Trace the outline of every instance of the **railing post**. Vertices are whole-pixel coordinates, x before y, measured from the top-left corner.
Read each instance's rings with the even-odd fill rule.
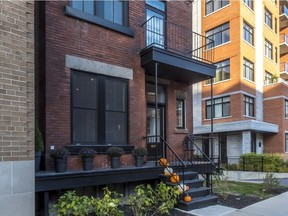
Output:
[[[261,170],[263,173],[264,169],[264,157],[262,155],[261,160]]]
[[[243,167],[243,171],[245,171],[245,157],[243,157],[243,165],[242,163]]]

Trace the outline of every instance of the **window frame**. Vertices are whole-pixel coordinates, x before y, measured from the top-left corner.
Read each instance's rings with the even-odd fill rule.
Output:
[[[210,49],[214,47],[216,47],[229,42],[230,40],[230,22],[227,22],[208,30],[208,31],[205,32],[205,36],[210,40],[205,42],[211,46],[207,46],[206,44],[206,49]],[[223,32],[227,31],[228,30],[229,35],[229,39],[226,41],[224,40],[225,36],[224,37],[225,33]],[[221,43],[217,44],[215,38],[217,36],[219,37],[220,34]],[[212,44],[208,43],[212,40],[214,41],[214,44]],[[227,28],[226,26],[227,24]]]
[[[248,43],[254,46],[254,28],[245,21],[243,21],[243,39]],[[247,35],[247,33],[249,37],[248,38],[246,37]]]
[[[65,7],[65,14],[68,16],[80,19],[86,21],[90,23],[95,24],[114,31],[119,32],[128,36],[133,37],[134,37],[134,30],[130,28],[129,27],[129,2],[127,1],[123,1],[124,5],[125,5],[123,11],[123,16],[125,16],[125,22],[127,25],[118,24],[118,23],[105,19],[102,18],[93,14],[91,14],[84,12],[84,9],[82,10],[73,7],[72,2],[71,0],[69,5]],[[98,0],[94,0],[94,2],[97,1]]]
[[[285,152],[288,153],[288,133],[285,133]]]
[[[272,24],[273,17],[271,12],[266,8],[265,7],[264,14],[264,22],[268,27],[272,29],[273,23]]]
[[[71,112],[71,138],[72,144],[77,145],[79,144],[83,146],[88,145],[106,145],[110,144],[115,145],[128,145],[128,117],[129,113],[128,104],[128,93],[129,89],[128,80],[121,78],[112,77],[93,73],[79,71],[77,70],[72,70],[71,73],[71,108],[70,106]],[[97,100],[97,112],[95,120],[95,135],[97,132],[97,137],[95,137],[95,142],[91,141],[80,141],[74,139],[75,130],[74,121],[74,110],[80,108],[74,105],[74,96],[73,92],[75,87],[75,83],[74,79],[75,75],[94,77],[97,82],[96,96],[95,100]],[[124,119],[124,128],[125,126],[123,137],[124,135],[124,142],[118,143],[107,143],[106,131],[108,131],[107,126],[107,121],[106,116],[107,112],[119,112],[123,113]],[[105,86],[108,80],[116,81],[123,84],[125,91],[122,96],[125,97],[125,101],[123,102],[123,106],[125,106],[125,110],[123,111],[107,109],[106,98],[106,92],[107,90]],[[80,109],[84,110],[91,109],[83,107]],[[101,125],[101,127],[98,126]]]
[[[186,116],[185,111],[186,113],[185,104],[185,99],[180,98],[176,98],[176,128],[179,129],[185,129],[185,125],[186,123],[185,118],[186,120]],[[178,119],[177,110],[177,102],[180,102],[182,105],[182,114],[181,112],[182,125],[178,125],[177,117]]]
[[[251,97],[247,95],[244,95],[243,98],[244,110],[243,108],[244,112],[244,116],[251,117],[255,117],[255,98]],[[248,109],[246,109],[247,107],[248,105]],[[252,110],[252,114],[251,112]]]
[[[285,100],[285,118],[288,118],[288,100]]]
[[[230,59],[225,59],[225,60],[217,62],[218,63],[215,63],[213,64],[217,66],[216,70],[216,74],[214,78],[213,79],[213,83],[221,82],[222,81],[229,80],[230,78]],[[220,71],[222,72],[221,68],[222,69],[224,68],[229,68],[229,78],[226,79],[216,80],[217,76],[217,73],[220,73]],[[205,84],[211,84],[211,79],[209,79],[205,81]],[[227,62],[229,63],[223,66],[222,64],[226,62]],[[221,64],[222,66],[219,65]]]
[[[223,97],[213,98],[213,107],[214,109],[212,110],[212,103],[211,99],[206,100],[205,103],[205,119],[211,119],[211,117],[213,116],[213,118],[223,118],[231,116],[231,100],[230,96],[225,96]],[[215,117],[215,108],[218,104],[219,105],[221,106],[221,116]],[[229,109],[226,115],[224,113],[224,105],[228,105],[229,103]],[[210,113],[212,116],[210,116],[208,116],[208,109],[210,109],[211,110]],[[216,100],[221,100],[221,102],[215,103]],[[229,100],[225,101],[224,100],[229,98]],[[209,103],[211,104],[208,104]]]
[[[230,4],[230,1],[228,0],[205,0],[205,14],[206,16],[218,10],[219,10],[224,7]],[[210,4],[211,4],[212,11],[208,13],[207,10],[207,5]],[[215,8],[219,2],[220,2],[220,6],[219,8]]]
[[[253,4],[253,0],[243,0],[243,3],[252,10],[254,9]]]
[[[254,82],[255,80],[254,75],[255,77],[254,68],[254,63],[246,58],[244,56],[243,63],[243,77],[249,80]]]
[[[273,60],[273,45],[269,40],[265,39],[265,56],[270,59]]]

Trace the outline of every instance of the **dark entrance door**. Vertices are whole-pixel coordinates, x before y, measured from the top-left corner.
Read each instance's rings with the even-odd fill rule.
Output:
[[[256,153],[256,133],[252,132],[251,132],[251,151],[252,153]]]
[[[223,133],[221,133],[220,135],[219,133],[219,137],[220,153],[220,159],[221,163],[227,163],[227,134]]]
[[[155,118],[156,120],[156,114],[155,107],[151,106],[148,106],[147,109],[147,145],[148,155],[147,157],[148,161],[153,161],[157,160],[162,156],[165,151],[164,146],[160,137],[152,137],[156,135],[156,123]],[[157,110],[157,134],[160,135],[164,140],[165,138],[165,106],[159,106]]]

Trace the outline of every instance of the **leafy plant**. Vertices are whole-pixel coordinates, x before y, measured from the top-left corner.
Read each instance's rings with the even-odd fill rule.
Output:
[[[97,153],[94,149],[90,148],[81,148],[79,152],[79,156],[83,158],[93,158],[95,157]]]
[[[51,151],[50,156],[51,157],[54,159],[67,159],[70,154],[70,152],[65,148],[62,148],[58,149]]]
[[[109,191],[109,190],[107,187],[103,189],[104,191],[104,195],[103,199],[97,198],[91,198],[91,205],[95,214],[95,215],[104,216],[121,216],[125,214],[120,210],[119,211],[118,207],[120,203],[120,197],[123,195],[117,194],[119,193]]]
[[[38,123],[36,121],[35,126],[35,152],[42,152],[40,153],[44,152],[44,143],[43,136],[40,130]]]
[[[132,154],[135,156],[144,156],[148,154],[146,153],[148,153],[146,148],[142,147],[138,147],[138,148],[133,149]]]
[[[53,205],[51,211],[59,216],[67,216],[71,215],[78,216],[82,216],[87,215],[92,212],[92,207],[90,202],[90,198],[86,196],[77,196],[75,191],[68,191],[58,199],[57,203]]]
[[[213,185],[215,189],[220,196],[225,200],[227,199],[230,192],[228,181],[227,177],[226,177],[222,174],[223,175],[219,174],[214,174],[213,177]]]
[[[111,157],[118,157],[122,156],[125,152],[124,152],[123,148],[119,147],[111,147],[107,149],[106,153]]]
[[[179,193],[178,187],[174,186],[168,186],[161,181],[154,190],[149,184],[146,186],[142,184],[136,187],[135,190],[136,194],[130,195],[128,199],[127,203],[129,207],[132,211],[135,216],[144,216],[148,215],[152,216],[157,215],[169,214],[169,212],[174,206],[177,202],[177,200]]]
[[[273,173],[271,173],[267,172],[265,176],[264,181],[262,185],[262,192],[264,196],[267,194],[271,194],[280,187],[279,182],[280,181],[276,178],[275,178]]]

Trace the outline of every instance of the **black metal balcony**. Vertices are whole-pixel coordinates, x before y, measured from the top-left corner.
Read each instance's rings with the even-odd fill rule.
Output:
[[[162,78],[179,82],[191,84],[214,77],[215,75],[216,68],[213,64],[214,52],[214,41],[210,39],[181,26],[154,16],[149,19],[142,25],[144,29],[144,35],[146,46],[140,53],[141,59],[141,65],[145,67],[147,75],[155,75],[155,63],[158,62],[158,76]]]

